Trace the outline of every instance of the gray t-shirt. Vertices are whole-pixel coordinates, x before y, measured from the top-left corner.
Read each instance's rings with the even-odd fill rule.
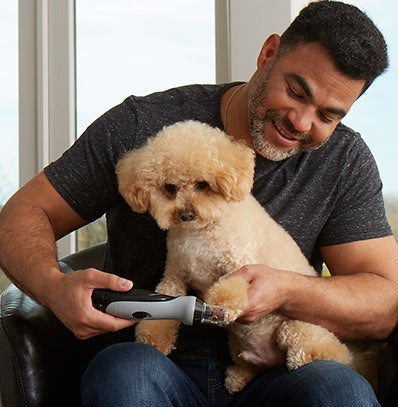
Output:
[[[147,138],[154,135],[165,126],[183,120],[198,120],[222,129],[220,113],[221,97],[226,90],[235,84],[219,85],[195,85],[176,88],[142,97],[131,96],[95,121],[63,156],[45,169],[45,173],[52,184],[77,213],[89,222],[105,214],[107,218],[108,246],[105,270],[131,278],[137,287],[154,289],[163,272],[165,259],[165,232],[161,231],[149,215],[133,213],[118,193],[115,172],[115,164],[123,153],[144,144]],[[391,235],[391,230],[386,219],[382,195],[382,185],[375,162],[369,150],[359,135],[340,123],[330,139],[321,149],[308,153],[301,153],[280,162],[272,162],[257,155],[253,193],[273,218],[290,233],[315,268],[320,272],[322,264],[319,247]]]

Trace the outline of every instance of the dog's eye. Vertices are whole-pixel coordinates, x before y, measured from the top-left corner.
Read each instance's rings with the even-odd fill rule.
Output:
[[[173,184],[172,184],[169,183],[164,185],[164,189],[167,190],[165,191],[172,195],[175,195],[177,191],[177,186]]]
[[[199,181],[201,182],[197,182],[195,186],[195,190],[198,191],[202,191],[208,188],[209,188],[209,184],[205,181]]]

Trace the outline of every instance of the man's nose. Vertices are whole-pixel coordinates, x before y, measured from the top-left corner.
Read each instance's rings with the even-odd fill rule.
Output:
[[[314,118],[314,114],[316,114],[315,109],[309,106],[300,106],[288,111],[287,117],[293,126],[296,131],[302,133],[309,133],[311,130]]]

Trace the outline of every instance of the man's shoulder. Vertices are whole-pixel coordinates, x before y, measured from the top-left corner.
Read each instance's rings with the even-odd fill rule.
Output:
[[[360,160],[366,161],[370,160],[373,161],[373,156],[369,148],[364,140],[359,133],[344,124],[340,123],[335,129],[327,143],[319,149],[309,154],[309,157],[316,162],[320,162],[325,163],[321,166],[333,167],[337,170],[341,170],[351,165],[352,162]]]
[[[145,105],[152,104],[156,105],[164,103],[171,104],[186,103],[187,99],[193,102],[199,98],[204,99],[209,103],[209,101],[219,99],[228,87],[233,86],[232,84],[192,84],[168,89],[156,92],[143,96],[131,95],[126,99],[125,103],[130,104],[143,104]]]
[[[221,97],[228,88],[234,84],[197,84],[195,85],[189,85],[173,88],[143,96],[129,96],[120,108],[123,112],[124,117],[130,117],[134,125],[134,139],[137,145],[141,145],[149,137],[154,135],[165,126],[173,124],[178,121],[191,120],[197,120],[208,124],[214,127],[218,127],[222,126],[220,114]],[[118,120],[119,124],[123,120]]]
[[[329,144],[335,146],[339,146],[340,145],[345,147],[350,146],[358,148],[365,148],[366,144],[361,136],[361,134],[353,129],[340,122],[337,126],[329,140],[325,145],[327,148]]]

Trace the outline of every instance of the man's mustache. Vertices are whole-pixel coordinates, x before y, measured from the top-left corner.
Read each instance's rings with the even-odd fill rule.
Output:
[[[295,138],[298,139],[305,144],[311,144],[311,136],[307,133],[296,130],[293,124],[288,118],[281,115],[276,111],[272,110],[265,111],[264,120],[271,120],[277,123],[277,125]]]

